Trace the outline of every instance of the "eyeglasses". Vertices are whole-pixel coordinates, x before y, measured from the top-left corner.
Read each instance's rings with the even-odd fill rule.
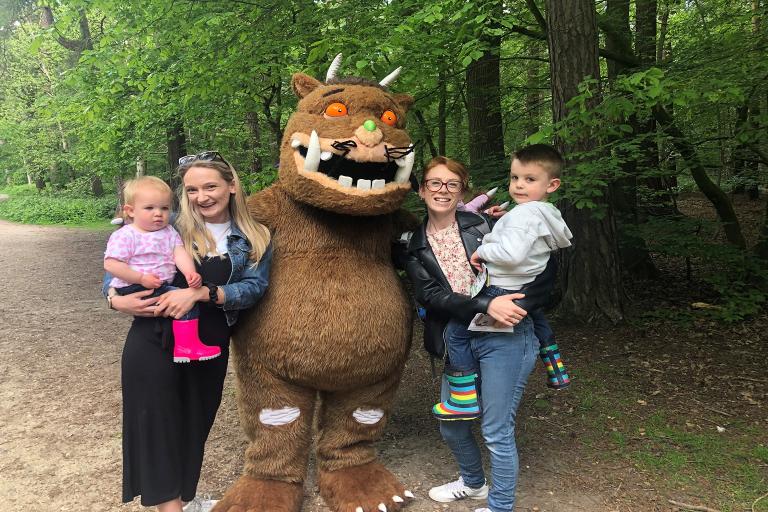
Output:
[[[455,193],[459,192],[463,189],[463,185],[461,181],[454,180],[450,180],[446,182],[439,179],[429,179],[424,182],[425,186],[429,191],[433,192],[437,192],[441,190],[445,186],[446,190],[450,193]]]
[[[204,151],[194,155],[187,155],[180,158],[178,162],[180,166],[188,164],[195,161],[219,161],[229,165],[227,161],[223,158],[219,152],[215,151]]]

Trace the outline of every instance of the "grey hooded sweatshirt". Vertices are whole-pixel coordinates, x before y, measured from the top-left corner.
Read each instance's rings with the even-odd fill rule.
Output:
[[[484,236],[482,244],[477,251],[481,259],[485,261],[489,272],[491,285],[513,290],[533,281],[545,268],[551,251],[571,246],[572,234],[562,217],[560,211],[552,204],[540,201],[530,201],[517,206],[499,220],[491,232]]]

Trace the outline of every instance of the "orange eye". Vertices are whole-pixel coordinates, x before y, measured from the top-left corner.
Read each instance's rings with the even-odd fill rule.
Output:
[[[336,102],[329,105],[325,110],[325,114],[331,117],[337,117],[346,116],[348,112],[347,111],[347,107],[342,103]]]
[[[390,126],[394,126],[397,122],[397,117],[395,113],[390,110],[387,110],[382,114],[381,119],[384,123]]]

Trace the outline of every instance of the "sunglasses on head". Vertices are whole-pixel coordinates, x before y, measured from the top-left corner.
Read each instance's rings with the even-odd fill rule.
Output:
[[[227,161],[223,158],[219,152],[215,151],[204,151],[194,155],[187,155],[182,157],[178,160],[179,165],[183,165],[188,164],[195,161],[219,161],[229,165]]]

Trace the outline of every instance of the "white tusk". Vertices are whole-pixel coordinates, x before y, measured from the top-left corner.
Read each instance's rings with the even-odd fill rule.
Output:
[[[310,139],[304,164],[304,171],[313,172],[317,172],[320,160],[320,150],[319,137],[314,129],[311,133]]]
[[[327,82],[335,78],[336,73],[340,67],[342,59],[342,53],[338,53],[329,67],[327,71],[325,82]]]
[[[392,500],[396,503],[402,503],[405,501],[400,496],[396,495],[395,494],[392,498]]]
[[[330,160],[333,154],[329,151],[322,151],[320,154],[320,159],[324,161],[326,161]]]
[[[371,188],[374,189],[381,189],[385,188],[385,180],[383,179],[372,180],[372,184]]]
[[[386,87],[395,80],[399,75],[403,67],[399,67],[396,69],[379,82],[379,83],[382,87]]]
[[[415,158],[415,152],[411,150],[405,157],[395,160],[399,168],[395,175],[394,182],[401,183],[408,183],[409,179],[412,169]],[[411,144],[411,149],[413,146]]]
[[[378,510],[380,510],[382,512],[387,512],[387,507],[382,503],[381,502],[378,506]]]
[[[358,506],[357,508],[356,506],[355,512],[364,512],[364,509],[362,507]]]
[[[338,179],[339,184],[340,184],[347,187],[352,187],[353,183],[353,182],[352,178],[347,176],[341,175]]]
[[[357,188],[360,190],[369,190],[371,187],[371,180],[363,179],[358,179],[357,182]]]
[[[485,193],[489,199],[493,197],[497,191],[499,187],[495,187],[492,189]]]
[[[509,206],[510,202],[508,201],[507,201],[498,206],[501,209],[505,209]]]
[[[404,493],[405,496],[409,498],[415,498],[415,497],[411,491],[407,490],[405,490]]]
[[[291,147],[295,149],[301,145],[301,143],[298,139],[294,138],[291,142]]]

